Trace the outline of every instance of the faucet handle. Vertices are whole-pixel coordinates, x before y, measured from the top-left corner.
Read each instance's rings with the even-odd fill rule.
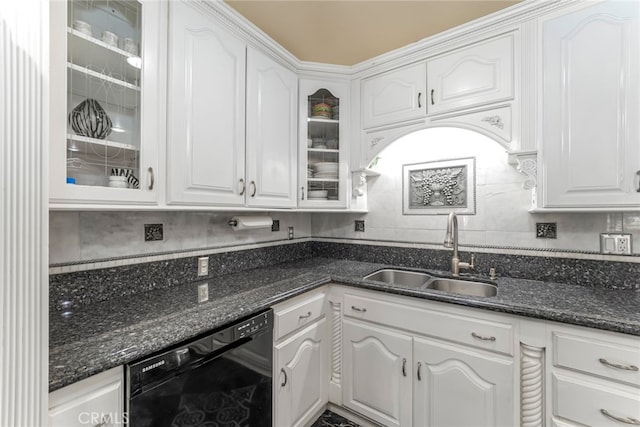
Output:
[[[469,264],[469,269],[474,269],[475,265],[474,266],[475,256],[474,254],[471,254],[471,260]]]

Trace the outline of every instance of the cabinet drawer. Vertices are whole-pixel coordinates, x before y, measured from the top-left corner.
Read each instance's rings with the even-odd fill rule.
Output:
[[[602,334],[575,335],[559,332],[553,332],[553,351],[554,366],[580,371],[640,387],[640,340],[634,343],[631,339],[622,342],[604,337],[600,338]]]
[[[123,378],[122,367],[117,367],[55,391],[49,395],[48,427],[67,427],[91,425],[103,423],[105,427],[109,426],[122,425],[126,420],[122,410],[124,401]]]
[[[640,392],[637,388],[625,386],[603,380],[593,381],[574,375],[553,374],[553,416],[590,426],[608,426],[617,427],[628,424],[634,424],[630,419],[640,420]],[[627,423],[616,421],[614,417],[621,419],[627,419]]]
[[[294,299],[278,306],[274,307],[274,340],[277,340],[298,329],[306,325],[311,323],[322,315],[325,298],[325,292],[310,295],[304,295],[303,298]]]
[[[388,326],[465,344],[503,354],[513,355],[514,329],[511,323],[494,320],[487,320],[488,315],[480,318],[459,314],[451,311],[443,312],[430,308],[417,307],[360,296],[345,294],[344,301],[344,315],[381,324]]]

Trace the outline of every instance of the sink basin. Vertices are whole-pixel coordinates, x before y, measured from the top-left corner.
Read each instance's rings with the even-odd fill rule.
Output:
[[[416,288],[423,286],[426,282],[432,278],[432,277],[425,273],[402,270],[390,269],[383,269],[368,275],[363,278],[366,280],[379,281],[405,287]]]
[[[437,278],[432,280],[427,284],[426,288],[452,293],[481,297],[491,297],[497,295],[497,286],[489,283],[464,280],[441,278]]]

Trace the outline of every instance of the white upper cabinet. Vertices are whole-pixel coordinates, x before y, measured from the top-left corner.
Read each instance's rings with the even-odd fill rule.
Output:
[[[363,120],[363,128],[367,129],[426,117],[426,62],[421,62],[363,80],[361,87],[361,105]]]
[[[277,63],[272,59],[250,47],[247,53],[247,75],[246,168],[247,191],[246,202],[248,206],[271,207],[296,207],[297,160],[297,124],[298,80],[296,74]]]
[[[347,206],[347,181],[349,166],[347,158],[348,146],[347,142],[348,128],[346,118],[349,114],[348,84],[341,82],[300,79],[299,116],[300,123],[299,136],[299,171],[298,206],[306,208],[343,208]]]
[[[182,2],[170,2],[169,49],[169,72],[167,164],[168,173],[167,190],[167,203],[205,205],[221,204],[240,206],[244,204],[245,180],[245,84],[246,48],[244,43],[220,28],[215,21],[194,8]]]
[[[130,205],[152,205],[157,203],[158,158],[162,133],[158,125],[163,113],[163,52],[166,47],[162,36],[165,32],[166,4],[158,2],[94,2],[70,1],[51,3],[51,47],[50,96],[51,103],[50,200],[52,206],[59,204]]]
[[[542,76],[541,188],[543,208],[566,208],[619,210],[640,208],[639,178],[640,168],[640,86],[638,82],[640,74],[640,3],[636,1],[608,1],[596,3],[581,3],[570,9],[541,20]]]
[[[297,75],[254,49],[247,49],[246,44],[223,29],[215,20],[193,6],[180,2],[170,2],[170,17],[168,126],[167,189],[168,193],[167,202],[173,204],[249,207],[295,207],[296,201],[297,151]]]
[[[514,36],[510,34],[474,44],[428,60],[427,65],[427,80],[428,84],[427,101],[427,111],[429,116],[513,99],[514,93]]]

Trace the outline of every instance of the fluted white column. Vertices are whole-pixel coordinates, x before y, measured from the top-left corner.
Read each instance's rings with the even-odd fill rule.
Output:
[[[2,0],[0,6],[0,278],[0,426],[22,427],[46,425],[48,370],[48,222],[46,178],[48,174],[48,27],[48,0]]]
[[[539,427],[544,426],[544,359],[545,349],[520,343],[520,389],[521,397],[520,401],[521,421],[521,427]]]

